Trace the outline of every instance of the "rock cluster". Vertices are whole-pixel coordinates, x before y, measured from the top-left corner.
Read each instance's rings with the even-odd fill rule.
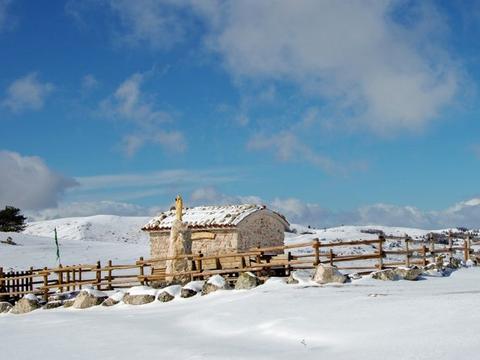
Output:
[[[383,270],[372,273],[371,276],[374,279],[387,281],[403,280],[407,280],[412,281],[416,280],[421,276],[424,271],[423,269],[415,266],[411,267],[403,267]]]

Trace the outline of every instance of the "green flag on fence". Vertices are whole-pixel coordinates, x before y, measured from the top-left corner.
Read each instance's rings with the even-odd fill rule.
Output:
[[[56,249],[56,253],[57,261],[60,265],[60,253],[58,241],[57,232],[56,228],[54,228],[55,241]]]

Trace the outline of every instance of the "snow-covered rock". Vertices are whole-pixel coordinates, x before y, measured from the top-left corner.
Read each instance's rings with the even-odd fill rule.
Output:
[[[347,281],[347,277],[340,272],[336,267],[328,265],[319,264],[316,268],[312,278],[313,281],[319,284],[336,283],[343,283]]]
[[[250,272],[245,272],[241,274],[240,274],[235,284],[235,290],[251,289],[261,284],[261,280],[254,274]]]
[[[90,288],[86,288],[88,289],[83,290],[78,294],[73,302],[72,307],[78,309],[83,309],[99,305],[108,297],[107,294],[101,291]]]
[[[136,286],[129,289],[123,298],[123,303],[131,305],[141,305],[153,302],[156,296],[157,290],[147,286]]]
[[[223,276],[219,275],[215,275],[211,277],[210,277],[206,283],[204,285],[201,292],[202,295],[206,295],[212,292],[214,292],[221,289],[225,290],[230,289],[230,287]]]
[[[107,299],[103,301],[102,306],[107,306],[105,307],[113,306],[119,303],[124,299],[125,293],[122,291],[116,291],[114,294],[110,295]]]
[[[158,296],[158,301],[163,302],[167,302],[171,301],[176,297],[166,291],[162,291]]]
[[[63,301],[59,300],[53,300],[55,301],[50,301],[43,305],[42,308],[42,309],[47,310],[57,308],[62,306],[63,305]]]
[[[6,302],[0,302],[0,313],[5,313],[11,310],[13,306],[10,303]]]
[[[10,312],[14,314],[22,314],[30,312],[39,308],[40,308],[40,305],[35,295],[31,294],[26,294],[23,298],[19,300],[11,310]]]
[[[180,296],[183,298],[187,298],[195,296],[197,293],[198,292],[194,290],[189,288],[182,288],[181,291]]]

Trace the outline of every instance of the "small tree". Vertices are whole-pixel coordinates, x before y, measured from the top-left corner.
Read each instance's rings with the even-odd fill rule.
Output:
[[[20,213],[20,209],[10,206],[6,206],[4,210],[0,210],[0,231],[5,232],[18,232],[23,231],[26,226],[25,222],[26,218]]]

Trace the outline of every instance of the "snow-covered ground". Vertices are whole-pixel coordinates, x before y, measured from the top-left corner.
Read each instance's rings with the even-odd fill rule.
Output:
[[[329,286],[287,285],[280,279],[272,279],[264,285],[248,291],[221,291],[188,299],[177,298],[169,303],[156,302],[141,306],[120,304],[111,308],[97,307],[84,310],[67,309],[39,310],[24,315],[0,314],[0,327],[2,331],[2,358],[19,360],[58,357],[72,359],[142,359],[157,358],[180,359],[368,359],[476,359],[480,351],[478,336],[480,332],[480,308],[478,304],[480,293],[480,268],[468,268],[454,272],[449,278],[430,278],[414,282],[405,281],[387,282],[365,278],[345,285]]]
[[[0,328],[2,332],[2,359],[46,359],[52,356],[73,359],[139,359],[159,357],[177,359],[354,359],[431,359],[476,358],[479,352],[480,310],[478,304],[480,293],[480,268],[464,268],[445,278],[428,277],[416,282],[401,281],[385,282],[364,278],[345,285],[321,286],[304,283],[289,286],[281,279],[270,279],[266,284],[249,291],[221,291],[188,299],[177,298],[169,303],[156,302],[142,306],[118,305],[111,308],[99,307],[83,310],[68,309],[38,310],[26,315],[0,314]],[[58,232],[63,264],[89,263],[111,259],[116,263],[131,263],[140,256],[149,256],[148,237],[139,230],[149,219],[105,216],[45,221],[30,224],[24,233],[0,233],[0,241],[10,235],[19,246],[0,244],[0,267],[24,269],[31,265],[38,267],[55,265],[54,227]],[[295,224],[296,233],[286,233],[286,243],[299,243],[317,238],[327,242],[360,239],[375,239],[377,235],[363,232],[370,229],[382,230],[387,235],[422,237],[430,231],[426,230],[370,226],[345,226],[327,229],[311,229]]]

